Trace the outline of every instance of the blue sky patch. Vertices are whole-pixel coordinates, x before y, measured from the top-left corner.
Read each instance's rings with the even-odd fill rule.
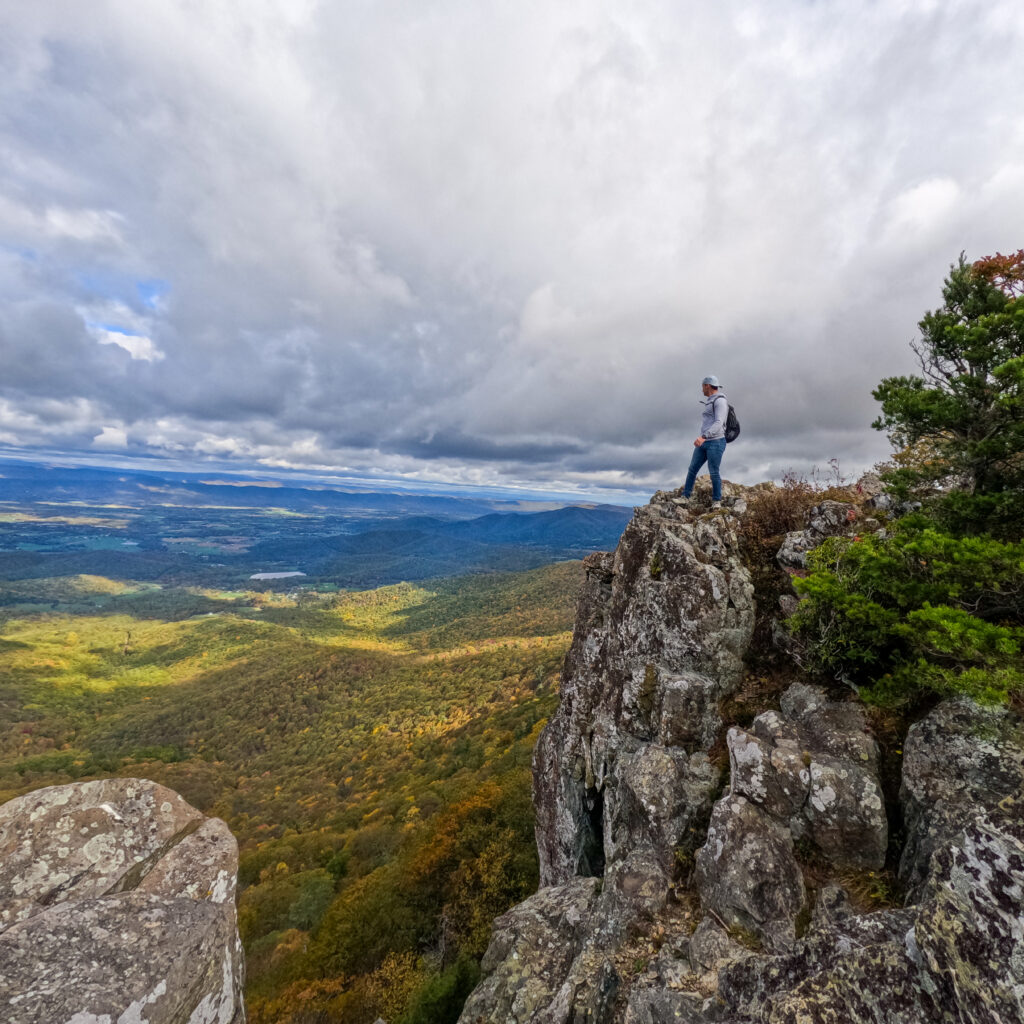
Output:
[[[154,278],[135,282],[136,290],[143,304],[150,309],[156,309],[162,297],[170,291],[170,285],[168,281],[161,279]]]
[[[130,337],[141,337],[145,336],[142,332],[116,324],[90,320],[86,320],[86,326],[91,329],[100,330],[119,334]]]

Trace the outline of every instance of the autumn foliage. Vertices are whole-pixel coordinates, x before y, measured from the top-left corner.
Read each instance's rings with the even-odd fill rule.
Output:
[[[252,1024],[369,1024],[378,1018],[409,1024],[454,1020],[476,977],[493,919],[538,885],[529,764],[537,733],[557,702],[557,677],[568,643],[580,563],[562,563],[529,572],[390,586],[366,592],[224,593],[77,577],[72,580],[0,582],[0,800],[43,786],[111,775],[148,777],[175,788],[200,809],[226,819],[240,843],[239,924],[246,950],[248,1010]],[[42,591],[50,596],[45,612],[23,600]]]
[[[974,274],[1000,290],[1010,298],[1021,298],[1024,294],[1024,249],[1020,249],[1008,255],[997,253],[974,262],[971,267]]]

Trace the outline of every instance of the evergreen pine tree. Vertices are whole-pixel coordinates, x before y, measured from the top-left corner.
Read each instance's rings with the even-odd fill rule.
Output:
[[[882,405],[882,414],[873,425],[888,432],[895,445],[913,452],[886,474],[890,490],[902,497],[924,495],[927,509],[956,534],[987,534],[1005,539],[1019,538],[1024,517],[1024,300],[1020,295],[1024,281],[1024,253],[1024,249],[1009,257],[997,255],[969,265],[962,254],[943,285],[943,305],[920,320],[921,337],[913,346],[921,366],[921,375],[884,378],[872,394]]]

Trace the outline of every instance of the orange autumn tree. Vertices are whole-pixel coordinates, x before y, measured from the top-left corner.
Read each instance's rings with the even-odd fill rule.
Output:
[[[1024,249],[1020,249],[1006,256],[1000,253],[976,261],[972,266],[973,273],[985,280],[1011,298],[1018,299],[1024,296]]]

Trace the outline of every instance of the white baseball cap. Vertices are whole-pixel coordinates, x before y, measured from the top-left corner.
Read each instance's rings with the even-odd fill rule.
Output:
[[[709,385],[717,389],[720,385],[717,376],[709,375],[704,378],[701,385],[705,384]]]

